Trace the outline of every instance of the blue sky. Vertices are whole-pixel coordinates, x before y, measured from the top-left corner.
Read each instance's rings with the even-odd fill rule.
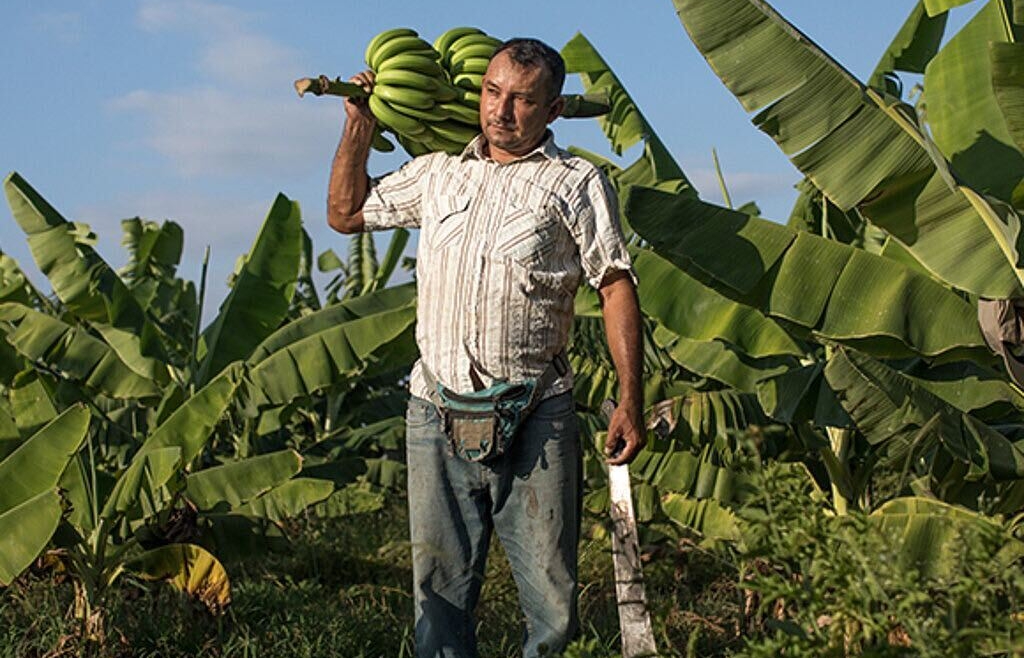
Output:
[[[367,40],[382,29],[409,25],[430,40],[454,25],[475,25],[498,37],[533,35],[560,49],[577,31],[583,32],[607,60],[705,198],[721,201],[711,164],[711,149],[716,147],[734,202],[757,201],[766,217],[785,220],[795,195],[791,186],[801,178],[771,141],[750,125],[749,117],[714,75],[688,39],[668,0],[638,2],[522,0],[516,3],[462,2],[274,2],[265,0],[54,0],[43,3],[10,2],[0,29],[0,54],[5,67],[0,83],[0,170],[19,172],[69,219],[88,223],[99,236],[98,250],[115,266],[123,265],[120,219],[137,216],[155,220],[172,219],[183,225],[187,244],[180,275],[197,281],[204,247],[212,247],[207,317],[227,292],[225,281],[239,255],[247,250],[278,191],[300,202],[316,254],[329,248],[344,255],[346,240],[325,227],[324,212],[328,169],[340,133],[342,110],[338,99],[296,97],[292,80],[322,73],[347,76],[363,68],[362,55]],[[772,5],[860,78],[866,77],[914,4],[913,0],[776,0]],[[4,204],[0,214],[0,249],[16,257],[40,288],[50,289],[34,267],[23,236]],[[605,140],[593,121],[561,120],[553,126],[560,143],[608,153]],[[402,160],[394,154],[371,159],[372,174],[395,168]]]

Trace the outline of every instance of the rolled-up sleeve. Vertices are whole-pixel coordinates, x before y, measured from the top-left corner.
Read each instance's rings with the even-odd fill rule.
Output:
[[[399,228],[418,228],[421,222],[422,212],[422,199],[428,173],[431,165],[432,157],[428,155],[416,158],[406,163],[396,171],[371,179],[367,198],[363,206],[364,230],[369,231]]]
[[[595,289],[599,288],[607,275],[617,271],[628,271],[635,285],[637,281],[619,221],[617,195],[601,171],[596,169],[581,188],[573,209],[574,219],[572,232],[579,249],[584,274],[588,283]]]

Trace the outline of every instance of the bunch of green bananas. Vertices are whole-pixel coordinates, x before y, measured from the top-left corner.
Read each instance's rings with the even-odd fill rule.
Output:
[[[434,47],[441,55],[441,62],[453,84],[462,91],[459,99],[461,106],[474,109],[473,123],[478,124],[478,113],[483,76],[494,52],[503,41],[486,34],[477,28],[471,27],[457,27],[444,32],[434,43]]]
[[[458,153],[476,133],[469,134],[464,125],[448,120],[451,113],[445,106],[460,97],[461,91],[451,84],[449,75],[440,64],[440,53],[410,28],[396,28],[382,32],[374,37],[367,46],[365,54],[366,62],[375,73],[375,84],[368,99],[369,107],[381,127],[395,134],[405,149],[413,155],[439,150]]]

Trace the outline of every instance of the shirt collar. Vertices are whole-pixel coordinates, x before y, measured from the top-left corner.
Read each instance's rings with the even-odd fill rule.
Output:
[[[530,152],[512,161],[515,162],[528,159],[538,155],[551,160],[559,159],[559,150],[554,140],[554,136],[552,131],[548,129],[540,143]],[[484,148],[486,144],[486,139],[482,132],[467,144],[467,145],[459,157],[464,160],[470,158],[481,160],[490,160],[484,153]]]

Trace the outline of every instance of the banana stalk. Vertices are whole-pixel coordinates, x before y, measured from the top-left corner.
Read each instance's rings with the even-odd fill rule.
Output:
[[[327,95],[360,98],[366,98],[369,94],[359,85],[352,83],[344,82],[339,78],[331,79],[324,75],[313,78],[303,78],[295,81],[294,86],[300,97],[308,93],[317,96]],[[606,93],[595,93],[591,94],[562,94],[565,102],[561,116],[565,118],[587,118],[599,116],[606,114],[610,111],[610,101]]]

